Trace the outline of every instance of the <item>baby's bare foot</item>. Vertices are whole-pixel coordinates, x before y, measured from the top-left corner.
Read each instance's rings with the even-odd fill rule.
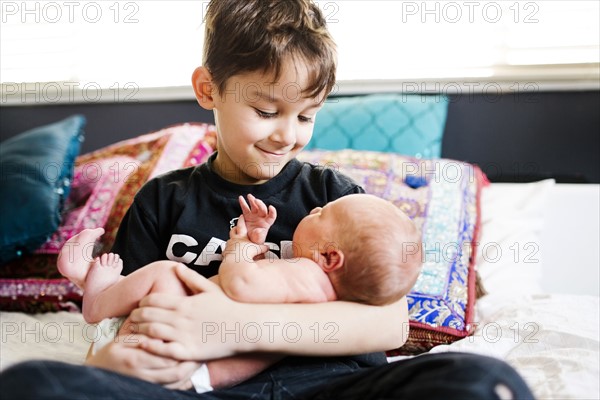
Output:
[[[93,261],[92,254],[94,243],[104,232],[104,228],[97,228],[95,229],[86,229],[69,239],[62,248],[58,257],[57,266],[60,273],[80,288],[84,288],[87,275]]]
[[[123,268],[123,263],[118,254],[108,253],[102,255],[95,260],[90,269],[86,279],[85,290],[86,294],[94,295],[109,287],[118,281]]]
[[[123,262],[117,254],[111,253],[100,255],[92,264],[85,280],[85,288],[83,300],[83,314],[86,321],[93,319],[91,315],[95,302],[95,300],[100,293],[114,284],[119,280],[123,267]]]

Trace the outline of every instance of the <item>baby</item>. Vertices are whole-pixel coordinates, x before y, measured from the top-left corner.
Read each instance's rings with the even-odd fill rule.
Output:
[[[218,275],[211,278],[233,300],[245,302],[275,303],[288,302],[320,302],[336,300],[354,301],[374,305],[385,305],[396,301],[408,293],[416,280],[421,266],[420,234],[411,220],[391,203],[372,195],[352,194],[314,209],[299,224],[293,235],[293,259],[275,259],[263,257],[268,250],[264,243],[269,228],[276,220],[276,209],[248,194],[249,205],[240,195],[241,215],[236,226],[231,230]],[[87,322],[94,323],[106,318],[128,315],[148,293],[163,292],[186,295],[187,291],[179,281],[174,270],[179,263],[167,260],[154,262],[126,276],[121,276],[122,262],[117,254],[104,254],[92,261],[70,250],[77,246],[92,244],[105,231],[101,228],[84,230],[67,242],[58,258],[58,270],[67,278],[84,290],[83,303],[83,315]]]
[[[224,258],[219,271],[219,283],[227,295],[235,300],[246,302],[320,302],[336,300],[354,301],[374,305],[390,304],[405,296],[413,286],[420,270],[421,262],[420,234],[411,220],[391,203],[372,195],[352,194],[314,209],[299,224],[294,233],[292,246],[294,259],[261,260],[256,258],[268,249],[255,246],[263,243],[268,229],[276,217],[276,210],[271,205],[268,209],[263,202],[248,194],[250,208],[241,196],[240,203],[243,213],[236,227],[232,230],[224,252]]]

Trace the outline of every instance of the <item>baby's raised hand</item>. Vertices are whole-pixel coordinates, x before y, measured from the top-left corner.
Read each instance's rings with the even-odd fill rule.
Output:
[[[237,225],[230,230],[230,238],[226,244],[225,250],[223,251],[224,263],[232,260],[237,263],[241,258],[245,257],[245,261],[252,261],[256,258],[264,258],[264,253],[268,252],[268,246],[252,242],[249,238],[244,216],[242,214],[237,221]]]
[[[271,205],[267,207],[265,203],[261,200],[256,198],[252,195],[248,194],[248,201],[247,203],[243,196],[238,197],[247,230],[248,239],[254,243],[258,244],[262,244],[265,242],[268,231],[275,221],[276,219],[276,209]]]

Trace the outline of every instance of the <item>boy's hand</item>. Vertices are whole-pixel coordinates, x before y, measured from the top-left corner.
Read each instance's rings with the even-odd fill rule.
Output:
[[[253,243],[260,244],[264,244],[269,228],[272,226],[276,219],[276,209],[271,205],[267,207],[265,203],[261,200],[256,198],[252,195],[248,194],[248,201],[247,203],[243,196],[239,196],[239,201],[246,224],[247,227],[248,237]]]
[[[169,388],[173,389],[186,390],[192,387],[190,377],[198,368],[200,364],[194,361],[181,361],[166,357],[159,356],[148,352],[141,348],[141,343],[156,341],[142,335],[137,334],[123,336],[101,348],[97,353],[86,360],[85,365],[106,369],[148,381],[164,385]]]
[[[139,333],[158,340],[147,340],[140,345],[143,349],[158,356],[180,360],[207,360],[231,356],[239,352],[241,342],[227,338],[223,339],[221,329],[225,327],[234,327],[242,319],[245,307],[239,307],[242,303],[237,303],[227,297],[220,287],[187,267],[180,266],[176,268],[177,275],[194,295],[185,297],[162,294],[150,294],[140,301],[140,308],[134,310],[130,315],[131,321],[136,324]]]

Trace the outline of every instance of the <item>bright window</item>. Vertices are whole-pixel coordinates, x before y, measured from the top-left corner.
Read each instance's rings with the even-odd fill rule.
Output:
[[[449,80],[506,79],[526,82],[535,79],[597,82],[600,59],[600,1],[503,0],[499,1],[318,1],[339,48],[339,78],[341,86],[346,82],[397,82],[411,80]],[[191,73],[201,62],[203,30],[202,20],[208,1],[110,1],[1,1],[0,74],[3,89],[2,104],[6,103],[7,94],[45,89],[49,85],[67,90],[99,89],[121,90],[168,87],[188,87]],[[37,86],[33,82],[46,83]]]

